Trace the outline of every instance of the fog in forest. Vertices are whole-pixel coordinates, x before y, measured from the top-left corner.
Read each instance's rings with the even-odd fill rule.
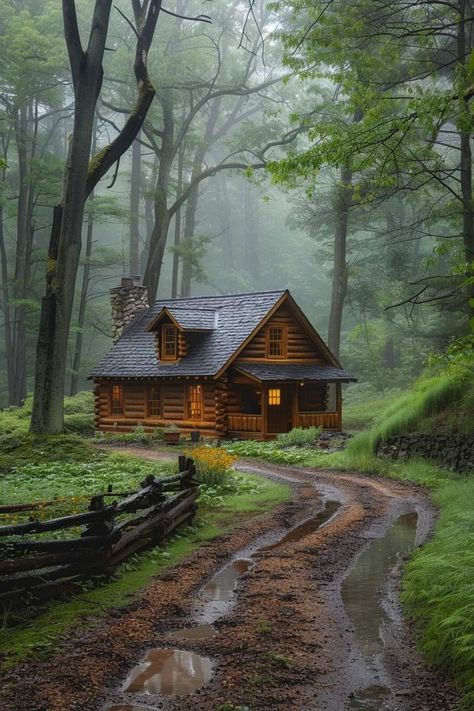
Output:
[[[425,3],[421,16],[410,12],[409,3],[394,2],[396,20],[387,22],[388,6],[382,3],[304,3],[178,2],[161,14],[148,59],[148,72],[157,92],[137,139],[101,180],[87,199],[66,366],[66,394],[90,388],[87,372],[111,347],[110,290],[124,274],[140,274],[153,297],[165,298],[288,288],[346,369],[360,380],[345,393],[402,389],[420,374],[430,354],[442,352],[451,341],[469,331],[468,297],[474,229],[472,211],[470,67],[466,63],[472,49],[472,33],[466,32],[461,42],[449,20],[451,10],[438,3]],[[41,301],[44,292],[53,209],[59,201],[73,118],[74,99],[59,3],[43,0],[1,1],[0,78],[0,280],[0,407],[19,404],[32,392]],[[133,107],[136,91],[133,71],[135,37],[126,0],[119,0],[112,11],[104,63],[104,78],[96,113],[91,155],[98,156],[118,134]],[[86,42],[90,23],[90,2],[76,3]],[[465,101],[454,100],[462,83]]]

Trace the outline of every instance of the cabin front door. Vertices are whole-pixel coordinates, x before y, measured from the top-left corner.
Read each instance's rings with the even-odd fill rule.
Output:
[[[269,387],[266,394],[267,422],[267,430],[268,434],[274,434],[291,431],[292,427],[293,393],[288,386],[280,385],[276,387]]]

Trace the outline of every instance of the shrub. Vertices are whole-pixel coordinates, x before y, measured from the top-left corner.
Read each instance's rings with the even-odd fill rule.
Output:
[[[94,425],[93,414],[77,412],[65,416],[65,431],[85,435],[93,435],[95,431]]]
[[[277,445],[284,448],[294,446],[300,447],[309,446],[315,443],[316,440],[322,432],[321,428],[311,427],[307,428],[293,428],[290,432],[277,434]]]
[[[236,457],[228,453],[225,449],[218,447],[198,446],[185,452],[187,456],[192,457],[196,465],[197,476],[201,483],[208,487],[228,487],[231,482],[232,466],[236,460]]]

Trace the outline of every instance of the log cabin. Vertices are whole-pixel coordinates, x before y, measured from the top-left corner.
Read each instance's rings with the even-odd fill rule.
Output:
[[[94,381],[96,428],[102,431],[126,432],[140,425],[149,431],[175,424],[183,434],[198,429],[203,436],[238,438],[270,439],[295,427],[315,426],[330,430],[341,430],[341,385],[355,379],[345,371],[287,290],[160,300],[149,308],[145,288],[136,277],[123,277],[121,286],[111,289],[114,336],[114,344],[103,360],[89,375]]]

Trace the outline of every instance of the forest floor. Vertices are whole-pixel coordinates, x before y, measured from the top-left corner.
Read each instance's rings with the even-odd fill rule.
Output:
[[[13,711],[142,711],[157,709],[193,709],[205,711],[280,710],[341,711],[345,709],[444,711],[457,708],[457,699],[444,681],[428,671],[416,649],[414,635],[402,619],[397,593],[402,563],[411,546],[422,544],[432,533],[436,513],[423,489],[412,485],[350,472],[336,472],[245,462],[238,469],[289,483],[294,491],[294,499],[202,545],[182,562],[153,580],[138,601],[109,615],[100,626],[68,636],[48,659],[19,664],[6,677],[0,691],[0,707]],[[178,693],[189,691],[190,677],[198,673],[209,680],[191,696],[156,693],[179,680]],[[151,649],[182,649],[177,660],[151,653],[150,664],[142,661]],[[152,674],[159,670],[163,687]],[[142,452],[147,458],[161,455]]]

